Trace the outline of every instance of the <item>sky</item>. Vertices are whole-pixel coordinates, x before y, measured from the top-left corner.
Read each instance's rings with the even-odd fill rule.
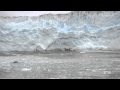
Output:
[[[0,16],[39,16],[40,15],[52,13],[53,14],[66,13],[72,12],[70,11],[0,11]]]

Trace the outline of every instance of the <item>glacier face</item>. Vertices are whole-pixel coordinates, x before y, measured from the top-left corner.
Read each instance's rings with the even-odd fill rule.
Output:
[[[29,17],[25,16],[17,17],[0,17],[0,51],[33,51],[40,50],[38,51],[46,50],[63,49],[61,50],[68,49],[74,50],[85,49],[120,49],[120,43],[119,45],[120,39],[120,12],[118,11],[75,11],[67,14],[59,14],[55,15],[49,14],[39,16]]]

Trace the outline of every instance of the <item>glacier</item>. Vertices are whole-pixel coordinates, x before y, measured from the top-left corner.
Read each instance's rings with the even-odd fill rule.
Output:
[[[0,51],[36,51],[55,50],[67,50],[65,49],[72,50],[77,50],[96,49],[100,49],[104,50],[109,49],[120,49],[120,11],[74,11],[64,14],[48,14],[37,16],[18,16],[8,17],[0,16]]]

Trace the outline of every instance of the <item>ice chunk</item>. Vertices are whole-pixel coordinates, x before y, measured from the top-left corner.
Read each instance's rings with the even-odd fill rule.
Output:
[[[29,68],[22,68],[21,71],[31,71],[33,69]]]

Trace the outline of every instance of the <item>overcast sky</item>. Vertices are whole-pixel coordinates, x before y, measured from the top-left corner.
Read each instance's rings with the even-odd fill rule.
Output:
[[[69,11],[0,11],[0,16],[36,16],[44,14],[52,13],[53,14],[66,13],[71,12]]]

